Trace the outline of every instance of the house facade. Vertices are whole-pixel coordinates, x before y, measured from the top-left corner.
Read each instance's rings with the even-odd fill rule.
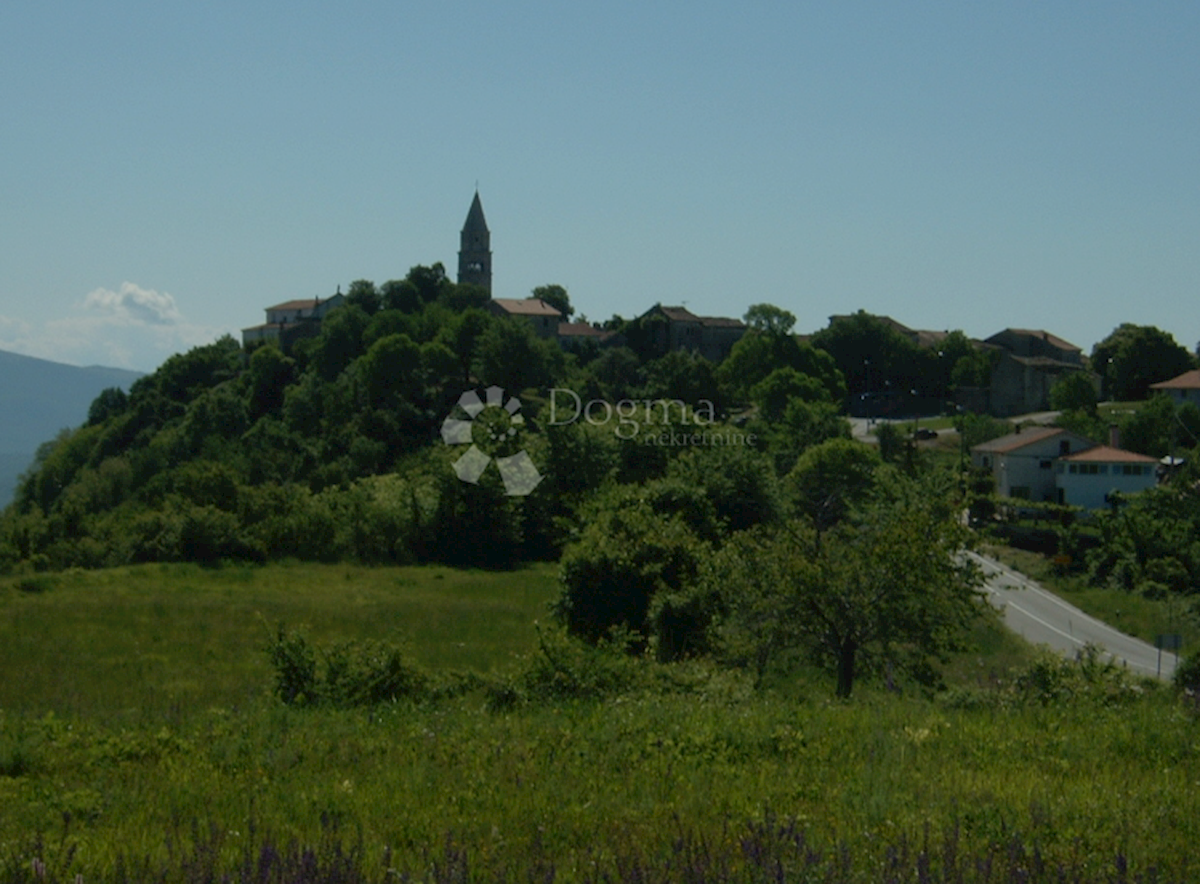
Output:
[[[1086,370],[1081,349],[1053,334],[1040,330],[1006,329],[981,342],[982,346],[992,349],[996,355],[987,392],[987,411],[993,415],[1007,416],[1050,410],[1050,389],[1067,374]],[[1092,385],[1099,389],[1099,378],[1091,374]]]
[[[997,492],[1000,496],[1098,509],[1107,506],[1113,490],[1129,495],[1157,485],[1157,461],[1151,457],[1120,449],[1115,434],[1108,445],[1098,445],[1090,439],[1058,427],[1031,427],[972,447],[971,455],[973,466],[990,470],[995,478]]]
[[[558,310],[543,300],[534,298],[522,299],[494,299],[487,302],[486,309],[494,315],[519,318],[530,323],[537,335],[544,338],[556,338],[558,334],[558,327],[563,318]]]
[[[243,347],[266,343],[272,343],[286,351],[298,340],[316,335],[319,331],[320,323],[330,312],[343,304],[346,296],[339,292],[330,298],[295,299],[265,308],[266,323],[241,330]]]
[[[1149,385],[1152,391],[1164,393],[1169,396],[1177,407],[1186,403],[1190,403],[1200,407],[1200,370],[1191,370],[1169,380]]]
[[[638,319],[650,334],[652,350],[661,354],[675,350],[694,351],[710,361],[718,362],[728,356],[734,345],[745,333],[748,327],[741,320],[725,317],[704,317],[693,314],[684,307],[666,307],[658,303]]]
[[[1095,443],[1083,436],[1058,427],[1030,427],[975,446],[971,450],[971,460],[975,467],[989,470],[995,478],[997,493],[1002,496],[1044,502],[1058,501],[1056,460],[1095,447]]]
[[[1058,459],[1056,471],[1056,479],[1059,491],[1058,502],[1090,509],[1099,509],[1108,505],[1111,493],[1133,494],[1153,487],[1157,484],[1157,460],[1151,457],[1104,445]]]

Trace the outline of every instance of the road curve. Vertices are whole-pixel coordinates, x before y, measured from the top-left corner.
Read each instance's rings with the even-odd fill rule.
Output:
[[[1174,653],[1159,650],[1147,643],[1123,633],[1072,606],[1033,581],[997,561],[974,552],[966,552],[968,556],[979,566],[985,578],[985,586],[992,604],[1002,611],[1006,626],[1031,642],[1045,645],[1070,657],[1087,643],[1098,645],[1113,659],[1129,668],[1133,673],[1168,680],[1173,674],[1177,660]]]

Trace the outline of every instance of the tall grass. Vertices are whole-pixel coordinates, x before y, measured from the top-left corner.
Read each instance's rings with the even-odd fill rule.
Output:
[[[1045,664],[1021,687],[988,663],[991,653],[1021,658],[1011,641],[981,632],[979,655],[959,659],[958,689],[940,700],[866,689],[853,703],[831,702],[829,685],[804,671],[762,693],[737,674],[691,663],[605,698],[495,704],[485,690],[355,707],[288,706],[274,696],[262,622],[306,623],[315,644],[385,637],[405,622],[412,656],[436,676],[447,668],[471,669],[500,684],[528,670],[538,642],[532,622],[555,587],[550,568],[497,575],[434,570],[273,567],[242,572],[152,568],[61,576],[42,592],[0,591],[6,634],[39,636],[0,651],[0,881],[69,880],[321,880],[906,881],[1152,880],[1187,880],[1200,834],[1200,752],[1195,719],[1167,688],[1092,689]],[[125,666],[122,660],[147,645],[151,625],[161,633],[157,665]],[[144,694],[156,704],[131,715],[123,707]],[[107,668],[94,674],[76,669],[87,659]],[[80,687],[42,694],[73,679]],[[490,617],[467,612],[476,602]]]

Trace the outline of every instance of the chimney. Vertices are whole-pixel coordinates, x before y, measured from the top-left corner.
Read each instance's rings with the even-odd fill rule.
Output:
[[[1109,425],[1109,446],[1115,449],[1120,449],[1120,433],[1119,426],[1114,423]]]

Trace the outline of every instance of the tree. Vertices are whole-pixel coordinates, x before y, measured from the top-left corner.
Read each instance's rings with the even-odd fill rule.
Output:
[[[542,300],[559,311],[565,319],[569,319],[574,312],[574,308],[570,303],[569,295],[566,288],[556,284],[537,286],[532,291],[531,298]]]
[[[471,369],[474,361],[477,342],[496,319],[482,310],[470,309],[456,315],[438,331],[436,340],[447,347],[455,355],[460,371],[459,380],[465,387],[470,385]]]
[[[420,348],[405,335],[398,334],[385,337],[375,342],[357,363],[360,379],[364,386],[368,400],[373,406],[380,407],[394,403],[397,397],[411,400],[420,392],[422,385],[421,357]]]
[[[1147,398],[1151,384],[1172,378],[1195,367],[1191,356],[1171,335],[1152,326],[1140,326],[1129,323],[1124,323],[1093,348],[1092,361],[1093,368],[1102,378],[1102,396],[1109,400],[1132,401]]]
[[[492,323],[478,340],[476,350],[476,374],[484,384],[501,386],[513,396],[530,387],[548,387],[560,369],[563,361],[563,354],[556,344],[539,338],[528,323],[520,319],[508,318]]]
[[[87,422],[89,426],[103,423],[110,418],[126,412],[128,404],[128,396],[121,387],[110,387],[105,389],[94,399],[89,408]]]
[[[933,663],[961,645],[969,623],[983,611],[976,570],[958,554],[964,539],[962,528],[947,509],[927,504],[930,489],[922,487],[902,501],[872,509],[853,524],[842,525],[819,544],[812,528],[797,523],[738,534],[718,553],[707,578],[729,611],[722,630],[725,649],[735,658],[754,666],[760,677],[783,650],[800,649],[836,673],[836,696],[848,698],[861,671],[906,673],[927,686],[938,679]]]
[[[755,331],[776,335],[789,335],[797,319],[793,314],[774,305],[764,303],[750,306],[744,316],[744,320],[748,327]]]
[[[285,390],[295,377],[295,361],[286,356],[276,346],[263,346],[255,350],[249,361],[250,388],[249,401],[251,415],[256,418],[262,415],[281,411],[283,404]]]
[[[765,378],[750,389],[751,400],[758,406],[760,416],[769,421],[777,421],[782,417],[789,402],[796,400],[808,402],[831,402],[828,391],[820,381],[807,375],[802,374],[790,366],[786,366],[774,370]]]
[[[854,506],[868,497],[875,485],[875,473],[880,464],[879,455],[871,448],[852,439],[832,439],[810,448],[802,454],[785,480],[785,488],[790,493],[799,514],[806,518],[815,529],[818,544],[822,533],[843,520]]]
[[[736,395],[748,400],[752,388],[777,369],[790,368],[799,373],[819,380],[828,392],[830,401],[841,403],[845,399],[846,383],[829,354],[797,341],[794,336],[770,331],[751,330],[741,337],[718,367],[718,379]]]
[[[1076,371],[1065,375],[1050,389],[1050,403],[1052,408],[1059,411],[1081,411],[1089,415],[1095,415],[1097,410],[1097,394],[1091,379],[1086,372]]]
[[[444,266],[440,261],[430,266],[418,265],[411,268],[406,278],[417,290],[419,301],[423,304],[428,304],[437,300],[444,288],[452,284],[446,274]]]
[[[889,387],[897,391],[905,391],[922,386],[922,353],[917,346],[884,319],[860,310],[850,316],[833,318],[828,327],[817,332],[811,338],[812,345],[830,354],[844,377],[851,394],[881,391]]]
[[[381,296],[374,283],[368,280],[362,279],[351,282],[345,300],[345,304],[360,307],[369,317],[378,312],[382,305]]]

